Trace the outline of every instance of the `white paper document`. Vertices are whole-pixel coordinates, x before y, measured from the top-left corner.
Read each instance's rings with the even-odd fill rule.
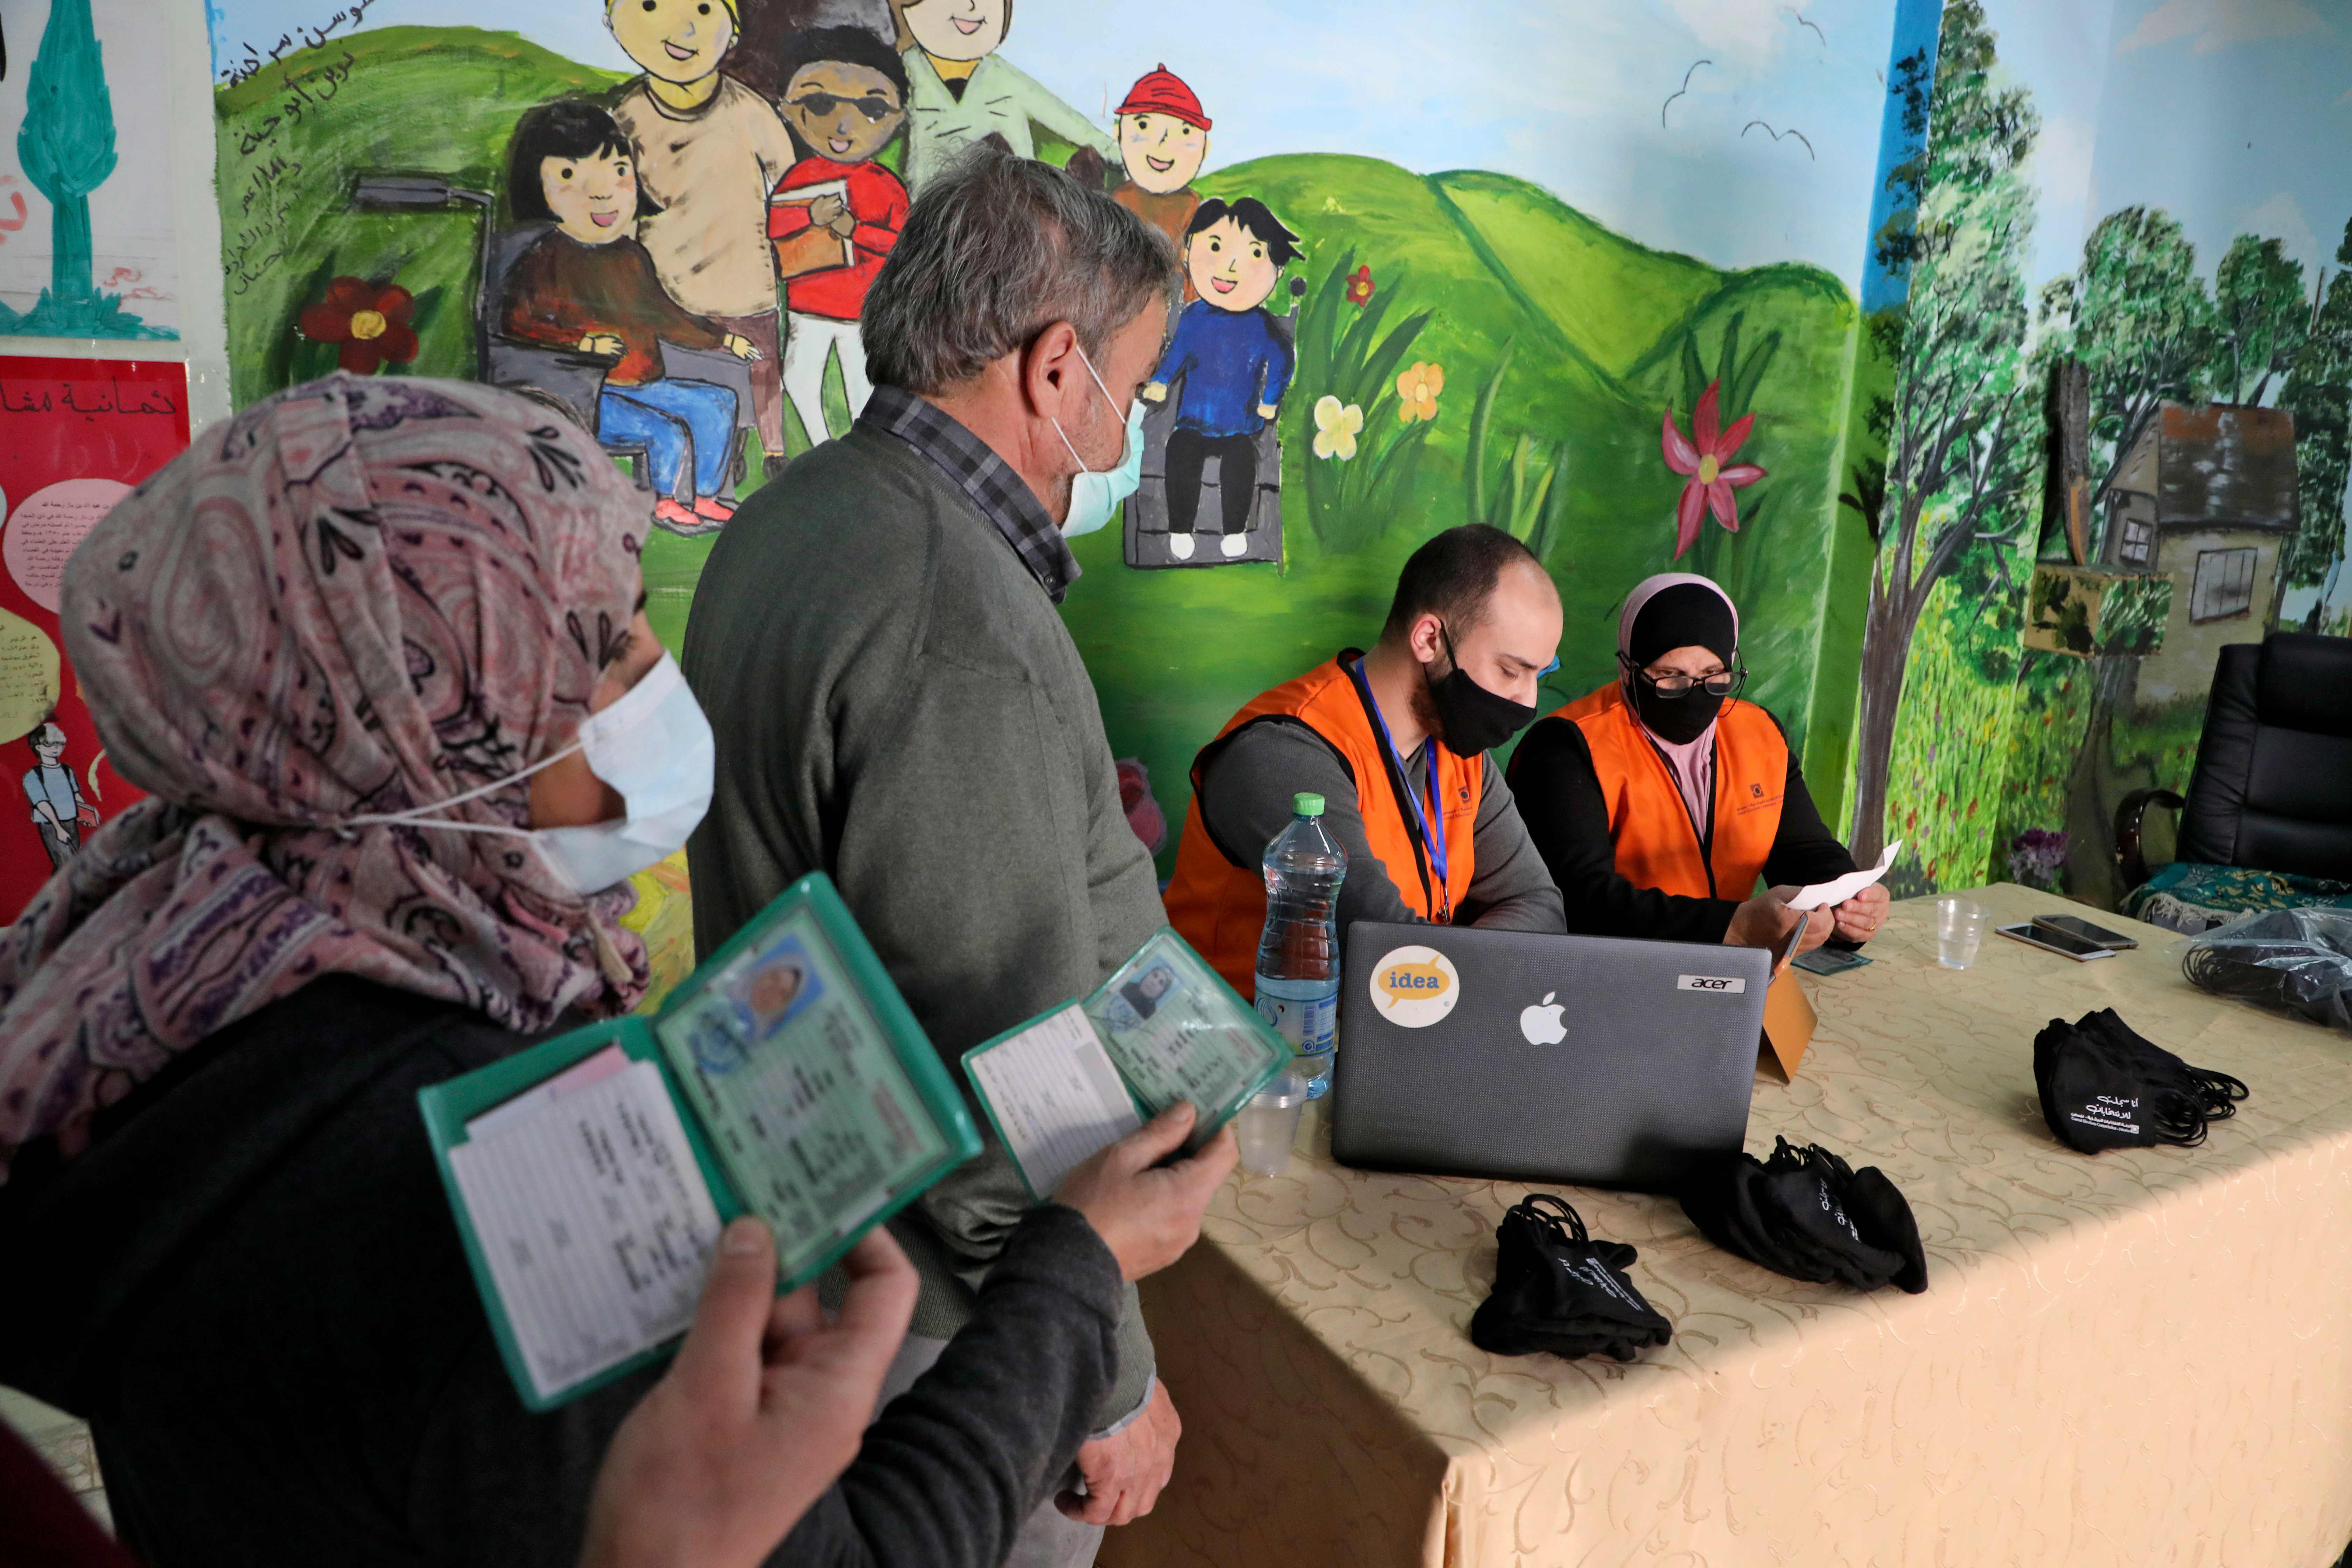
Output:
[[[449,1163],[535,1388],[546,1398],[682,1332],[689,1324],[720,1227],[716,1209],[656,1067],[635,1061],[570,1092],[539,1100],[531,1111],[497,1118],[482,1133],[449,1149]]]
[[[1805,887],[1789,901],[1789,908],[1801,912],[1843,903],[1867,887],[1879,881],[1891,867],[1902,845],[1897,841],[1888,845],[1874,868],[1850,873],[1828,882]]]
[[[1080,1006],[1073,1003],[971,1059],[970,1072],[994,1114],[1008,1148],[1032,1191],[1042,1197],[1052,1194],[1069,1173],[1105,1146],[1136,1131],[1142,1122],[1110,1058]]]

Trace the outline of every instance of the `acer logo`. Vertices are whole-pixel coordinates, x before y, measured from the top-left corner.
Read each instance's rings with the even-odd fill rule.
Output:
[[[1746,984],[1744,978],[1684,974],[1677,978],[1677,990],[1696,991],[1728,994],[1744,994]]]

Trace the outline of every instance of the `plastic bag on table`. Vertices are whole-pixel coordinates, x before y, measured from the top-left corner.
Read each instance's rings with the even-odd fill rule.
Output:
[[[2315,907],[2252,912],[2179,943],[2185,977],[2202,989],[2290,1011],[2312,1021],[2352,1031],[2352,910]]]

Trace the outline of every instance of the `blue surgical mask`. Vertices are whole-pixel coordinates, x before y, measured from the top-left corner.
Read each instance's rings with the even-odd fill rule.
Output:
[[[410,823],[421,827],[515,837],[530,840],[560,878],[583,898],[610,888],[679,850],[708,809],[714,789],[715,747],[711,728],[672,657],[667,654],[620,699],[583,721],[574,742],[530,767],[457,796],[404,811],[351,817],[344,826]],[[583,753],[594,775],[623,796],[625,810],[623,817],[582,826],[529,829],[494,824],[436,820],[450,807],[511,785],[576,751]]]
[[[1087,468],[1056,419],[1053,424],[1082,471],[1073,478],[1070,507],[1062,530],[1066,537],[1076,537],[1096,531],[1107,525],[1122,501],[1136,491],[1139,485],[1144,443],[1142,427],[1145,411],[1139,400],[1131,404],[1127,421],[1126,443],[1120,462],[1108,471],[1097,472]],[[1117,405],[1082,349],[1079,354],[1107,402]]]

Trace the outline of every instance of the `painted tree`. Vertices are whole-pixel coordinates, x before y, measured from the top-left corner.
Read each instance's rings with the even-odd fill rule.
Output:
[[[2120,464],[2167,401],[2203,402],[2217,331],[2213,308],[2197,271],[2195,251],[2179,223],[2160,209],[2126,207],[2103,218],[2085,240],[2082,264],[2074,274],[2054,280],[2042,291],[2044,355],[2071,355],[2084,363],[2090,384],[2090,439],[2097,478],[2089,493],[2095,528]]]
[[[58,310],[69,310],[96,304],[89,195],[112,174],[116,162],[115,130],[101,53],[92,22],[89,0],[52,0],[48,21],[26,79],[26,112],[16,141],[19,159],[30,181],[52,203],[53,252],[51,300]]]
[[[1996,44],[1979,0],[1951,0],[1943,12],[1927,150],[1897,174],[1916,185],[1916,212],[1908,243],[1911,285],[1903,326],[1901,369],[1887,424],[1888,467],[1865,621],[1852,847],[1866,864],[1881,850],[1895,733],[1911,644],[1934,587],[1973,549],[1999,552],[2031,519],[2020,500],[2032,489],[2040,442],[2039,396],[2023,353],[2030,310],[2021,262],[2031,234],[2035,197],[2021,171],[2039,133],[2039,117],[2024,89],[1998,83]]]
[[[2309,311],[2302,264],[2284,255],[2280,240],[2240,234],[2218,267],[2214,284],[2216,327],[2211,380],[2218,401],[2260,405],[2274,378],[2287,373],[2306,336]]]
[[[2295,420],[2301,522],[2282,565],[2283,581],[2290,588],[2320,586],[2332,564],[2344,552],[2345,494],[2352,477],[2352,222],[2348,222],[2336,257],[2339,268],[2331,282],[2323,270],[2308,320],[2310,325],[2287,373],[2278,402]],[[2319,606],[2315,604],[2306,629],[2316,629]]]

